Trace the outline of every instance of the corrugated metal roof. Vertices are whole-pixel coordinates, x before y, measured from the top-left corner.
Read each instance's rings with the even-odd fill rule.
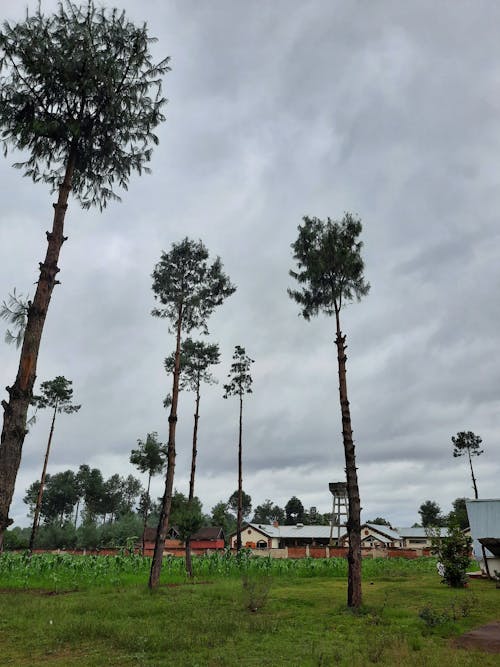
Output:
[[[477,559],[482,559],[482,550],[478,540],[481,538],[500,538],[500,499],[480,499],[476,500],[466,500],[466,507],[470,523],[471,533],[474,544],[474,553]],[[487,556],[493,555],[487,549]]]
[[[252,523],[246,524],[264,533],[269,537],[288,539],[330,539],[331,529],[330,525],[281,525],[277,527],[273,525]],[[401,539],[399,534],[394,530],[386,526],[375,524],[362,524],[363,527],[368,527],[384,536],[385,535],[388,539],[381,541],[391,541]],[[338,527],[336,525],[333,530],[333,540],[347,535],[347,530],[345,526]]]
[[[402,538],[427,538],[427,531],[430,529],[423,527],[397,527],[396,530]],[[439,530],[439,534],[444,537],[448,535],[448,529],[440,526]],[[437,529],[433,528],[432,530],[433,532]]]

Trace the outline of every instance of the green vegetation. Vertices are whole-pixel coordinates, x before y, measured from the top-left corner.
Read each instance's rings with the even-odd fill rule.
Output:
[[[496,665],[499,656],[462,651],[451,647],[450,638],[500,616],[500,597],[494,585],[484,581],[472,581],[468,590],[453,590],[440,584],[433,559],[403,560],[366,559],[363,563],[364,606],[356,613],[345,606],[346,559],[316,560],[275,560],[249,558],[244,550],[239,558],[216,554],[194,559],[195,583],[188,583],[182,559],[165,558],[160,588],[152,594],[145,588],[150,561],[139,556],[93,557],[3,555],[0,559],[0,637],[3,665],[131,665],[156,666],[176,664],[181,666],[288,665],[304,667],[326,665],[365,667],[369,665]],[[248,609],[256,599],[256,612]]]

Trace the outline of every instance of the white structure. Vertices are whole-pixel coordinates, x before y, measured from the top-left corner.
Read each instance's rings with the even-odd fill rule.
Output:
[[[500,572],[500,499],[478,499],[476,500],[466,500],[466,506],[469,519],[473,542],[474,556],[478,560],[482,570],[486,571],[483,555],[483,546],[489,572],[493,576],[495,571]]]

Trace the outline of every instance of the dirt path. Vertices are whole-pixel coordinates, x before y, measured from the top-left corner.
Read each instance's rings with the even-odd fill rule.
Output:
[[[460,648],[481,650],[492,653],[500,653],[500,621],[496,621],[482,626],[459,637],[453,641],[453,646]]]

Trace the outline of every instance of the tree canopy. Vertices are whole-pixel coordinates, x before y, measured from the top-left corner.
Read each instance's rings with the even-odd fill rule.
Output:
[[[53,408],[55,412],[70,414],[78,411],[82,405],[72,405],[71,402],[73,396],[72,381],[67,379],[63,376],[58,376],[52,380],[43,382],[40,385],[41,394],[33,396],[32,403],[37,409]]]
[[[104,207],[109,199],[117,199],[115,184],[126,189],[131,171],[148,171],[147,165],[151,157],[150,144],[159,143],[153,129],[164,119],[162,109],[166,102],[161,93],[162,77],[169,69],[167,57],[155,64],[150,53],[151,38],[145,24],[137,27],[127,19],[124,12],[96,8],[92,0],[80,6],[69,0],[63,0],[54,14],[45,17],[40,4],[24,21],[16,24],[4,23],[0,35],[0,124],[3,128],[2,139],[6,150],[9,145],[28,154],[26,160],[15,164],[34,180],[49,183],[55,191],[62,181],[69,157],[73,160],[74,170],[72,189],[74,195],[85,208],[95,204]]]
[[[219,257],[209,264],[209,253],[202,241],[194,241],[186,237],[180,243],[173,243],[170,252],[163,251],[152,275],[154,296],[159,305],[152,310],[152,316],[169,319],[174,330],[180,323],[183,332],[188,333],[195,329],[200,329],[203,333],[208,334],[207,323],[208,319],[216,307],[222,304],[227,297],[234,293],[236,288],[232,285],[227,275],[223,273],[221,261]]]
[[[440,526],[445,526],[445,519],[442,514],[440,506],[435,501],[427,500],[420,506],[418,511],[421,518],[421,523],[423,527]]]
[[[291,244],[293,256],[297,263],[297,270],[290,270],[289,274],[299,283],[300,289],[288,289],[288,295],[302,307],[301,315],[307,320],[323,311],[327,315],[338,314],[344,302],[348,302],[354,299],[359,300],[368,293],[370,286],[364,279],[364,264],[361,254],[363,243],[357,239],[362,229],[361,221],[350,213],[345,213],[341,221],[336,222],[329,218],[325,221],[315,217],[303,216],[303,225],[298,227],[299,233],[297,240]]]

